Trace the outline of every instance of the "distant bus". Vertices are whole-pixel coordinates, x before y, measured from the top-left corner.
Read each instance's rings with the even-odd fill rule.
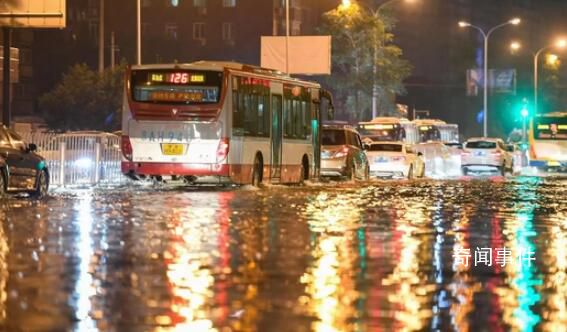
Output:
[[[448,124],[442,120],[424,119],[410,121],[404,118],[386,117],[378,117],[369,122],[359,122],[358,129],[364,139],[375,141],[403,141],[409,144],[423,143],[428,142],[442,142],[447,143],[459,141],[458,134],[458,125],[454,124]]]
[[[123,104],[122,131],[122,172],[131,178],[180,179],[190,183],[229,183],[258,185],[263,182],[280,183],[299,183],[306,179],[320,176],[320,125],[323,113],[332,112],[332,97],[317,83],[295,79],[276,71],[230,62],[213,62],[201,61],[196,63],[132,66],[127,72]]]
[[[417,139],[417,134],[415,126],[412,122],[405,118],[387,117],[378,117],[368,122],[360,122],[358,125],[358,130],[363,140],[380,141],[403,141],[407,143],[414,143]]]
[[[431,142],[436,142],[451,143],[459,141],[458,124],[447,124],[445,121],[433,119],[419,119],[413,121],[417,129],[418,133],[418,143]]]
[[[554,113],[540,114],[535,116],[531,121],[529,133],[529,154],[530,160],[529,165],[535,167],[545,169],[560,169],[567,170],[567,112],[556,112]]]

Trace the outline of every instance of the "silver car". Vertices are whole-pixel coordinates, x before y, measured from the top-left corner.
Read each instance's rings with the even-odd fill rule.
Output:
[[[503,176],[507,171],[512,172],[514,165],[512,155],[507,151],[504,143],[501,139],[495,138],[470,138],[464,145],[461,155],[461,163],[462,173],[465,175],[472,171],[493,171],[495,170]]]
[[[369,164],[358,132],[352,128],[347,126],[334,126],[324,125],[322,132],[321,172],[321,176],[332,177],[345,177],[354,180],[367,180],[369,177]]]

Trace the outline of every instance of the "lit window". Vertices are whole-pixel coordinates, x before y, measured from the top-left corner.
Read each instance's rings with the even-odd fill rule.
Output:
[[[223,7],[235,7],[236,5],[236,0],[223,0]]]
[[[179,0],[170,0],[170,3],[172,7],[177,7],[179,4]]]
[[[193,39],[198,40],[204,40],[205,38],[205,23],[194,23],[193,26]]]

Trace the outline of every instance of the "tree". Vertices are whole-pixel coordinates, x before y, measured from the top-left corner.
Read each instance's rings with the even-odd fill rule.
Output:
[[[62,81],[51,91],[42,96],[39,101],[39,106],[50,129],[61,131],[76,130],[116,130],[119,126],[123,87],[123,81],[125,65],[124,63],[115,69],[107,69],[101,74],[91,69],[85,64],[76,64],[64,75]]]
[[[341,6],[324,14],[321,32],[332,36],[333,40],[332,65],[332,75],[326,81],[332,87],[338,100],[342,100],[345,106],[356,120],[370,119],[370,107],[374,87],[378,98],[378,108],[382,115],[391,114],[396,112],[395,95],[406,93],[403,82],[410,74],[411,70],[410,64],[401,58],[402,50],[393,43],[394,35],[390,32],[394,23],[392,19],[377,13],[372,13],[356,4],[352,4],[348,7]]]

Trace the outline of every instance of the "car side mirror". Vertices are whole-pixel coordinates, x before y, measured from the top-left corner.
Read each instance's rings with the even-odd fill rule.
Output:
[[[370,145],[366,143],[364,143],[363,146],[363,150],[369,150],[370,149]]]
[[[423,155],[423,153],[421,152],[417,152],[417,156],[420,157],[424,156]]]
[[[28,152],[32,152],[37,151],[37,145],[33,143],[30,143],[28,146],[27,150]]]

